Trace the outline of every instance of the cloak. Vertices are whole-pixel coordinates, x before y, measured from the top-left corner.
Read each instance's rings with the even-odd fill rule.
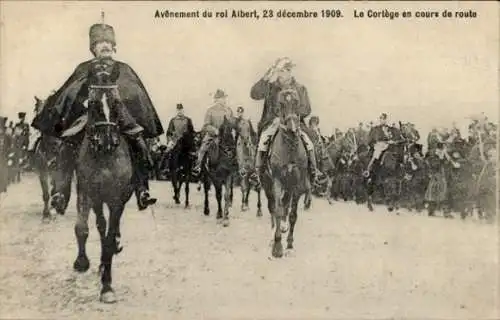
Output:
[[[55,136],[59,136],[65,130],[70,127],[75,120],[86,113],[85,101],[88,97],[88,77],[90,64],[94,60],[88,60],[78,65],[72,74],[57,92],[56,92],[48,98],[43,109],[34,119],[31,126],[45,134]],[[154,138],[164,133],[163,127],[146,89],[133,69],[126,63],[114,60],[114,63],[118,65],[119,71],[119,75],[117,83],[122,101],[139,125],[144,128],[143,134],[145,138]]]

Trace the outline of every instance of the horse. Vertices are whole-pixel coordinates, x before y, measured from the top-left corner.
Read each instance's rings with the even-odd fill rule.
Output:
[[[215,194],[218,206],[217,216],[217,223],[221,223],[225,227],[229,226],[229,209],[232,205],[234,172],[237,170],[236,149],[236,142],[235,135],[236,127],[232,118],[225,117],[223,122],[218,131],[218,136],[207,152],[205,157],[206,161],[202,165],[201,180],[204,187],[204,213],[206,217],[210,214],[209,203],[209,191],[212,183],[215,189]],[[223,188],[224,190],[224,208],[222,208],[222,202]]]
[[[170,177],[174,192],[173,198],[176,204],[180,204],[180,192],[183,182],[185,185],[185,208],[189,208],[190,204],[189,199],[189,194],[190,190],[189,186],[191,177],[191,173],[193,165],[193,158],[191,154],[193,150],[193,133],[186,131],[174,144],[173,148],[169,151],[168,165]]]
[[[240,185],[242,196],[241,211],[247,211],[249,206],[249,196],[251,189],[250,177],[254,169],[253,163],[255,156],[257,141],[257,137],[249,121],[239,120],[237,122],[236,151],[238,162],[239,172],[241,179]],[[261,186],[256,184],[255,189],[257,196],[257,217],[262,217],[261,190]]]
[[[110,90],[116,90],[116,85],[110,84],[106,73],[101,72],[96,75],[95,85],[91,82],[90,90],[103,90],[101,101],[88,101],[87,120],[84,129],[84,138],[78,149],[78,155],[76,167],[77,181],[77,220],[75,226],[75,234],[78,246],[78,255],[72,267],[79,272],[86,272],[90,265],[86,252],[86,243],[89,231],[88,220],[91,208],[96,215],[96,225],[100,236],[101,252],[99,271],[101,275],[101,282],[100,301],[106,303],[116,303],[116,298],[112,285],[112,260],[114,255],[122,252],[121,242],[120,221],[126,204],[130,199],[134,191],[132,155],[125,137],[121,132],[117,124],[117,107],[125,108],[119,98],[110,99]],[[107,222],[102,209],[105,203],[109,210],[109,218]],[[118,79],[116,64],[111,75]]]
[[[62,145],[62,140],[56,137],[45,134],[42,133],[34,143],[33,152],[30,161],[33,168],[38,175],[40,184],[42,191],[42,198],[44,203],[44,207],[42,213],[42,220],[47,222],[50,217],[50,209],[51,207],[49,202],[51,193],[52,193],[49,189],[53,182],[54,176],[54,170],[57,164],[56,160]],[[71,195],[71,185],[69,182],[64,190],[63,195],[67,200],[63,207],[55,207],[56,212],[61,215],[64,215],[66,209]],[[35,114],[39,114],[44,107],[46,101],[35,96]]]
[[[369,210],[373,212],[373,195],[376,187],[381,187],[384,198],[384,202],[389,212],[399,209],[399,203],[401,191],[401,182],[403,175],[402,165],[404,158],[405,143],[406,141],[401,134],[401,131],[396,128],[392,128],[393,139],[393,143],[380,142],[376,143],[371,156],[373,158],[377,148],[385,149],[381,154],[379,159],[374,163],[372,174],[370,174],[367,169],[364,173],[366,179],[365,184],[367,191],[367,205]]]
[[[293,249],[294,231],[297,218],[298,201],[310,188],[307,153],[303,142],[300,136],[300,119],[296,109],[299,102],[298,93],[292,89],[284,89],[278,96],[278,104],[276,112],[279,116],[279,127],[269,149],[269,155],[266,168],[261,175],[262,185],[268,199],[268,206],[271,216],[272,228],[274,228],[274,237],[272,247],[272,257],[279,258],[283,257],[282,234],[288,231],[287,240],[287,249]]]

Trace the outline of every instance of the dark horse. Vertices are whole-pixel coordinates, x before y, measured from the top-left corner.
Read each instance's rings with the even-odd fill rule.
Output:
[[[208,216],[210,212],[208,196],[209,196],[210,184],[214,185],[218,207],[217,216],[217,221],[222,223],[225,227],[229,226],[229,209],[232,205],[233,191],[233,185],[234,175],[237,169],[236,152],[236,141],[234,133],[236,129],[233,119],[224,118],[223,122],[219,129],[218,138],[218,142],[212,144],[207,153],[207,162],[202,167],[201,177],[203,182],[205,198],[204,203],[204,214]],[[224,208],[222,208],[222,196],[223,188],[225,189],[224,196]]]
[[[44,206],[42,214],[42,219],[46,222],[50,217],[50,203],[49,203],[51,192],[50,188],[53,184],[54,175],[57,163],[56,160],[62,145],[62,140],[58,138],[42,133],[35,143],[35,144],[32,156],[30,160],[33,167],[38,174],[41,187]],[[71,193],[71,182],[65,185],[63,193],[65,199],[67,199],[64,205],[59,207],[55,207],[57,213],[63,215],[68,205]],[[35,96],[35,114],[39,114],[44,107],[45,101]]]
[[[175,144],[168,154],[169,157],[168,164],[172,185],[174,190],[174,194],[173,198],[176,204],[180,204],[180,192],[183,182],[185,185],[185,208],[190,207],[189,196],[190,191],[189,186],[191,178],[191,173],[193,165],[193,159],[192,152],[194,148],[194,137],[193,132],[187,131],[175,142]]]
[[[401,192],[401,181],[403,177],[403,170],[402,166],[404,159],[404,145],[406,141],[402,135],[400,130],[393,128],[392,133],[392,140],[388,142],[382,141],[375,143],[370,163],[373,163],[373,171],[368,175],[368,170],[364,173],[366,178],[367,196],[367,204],[370,211],[373,211],[373,196],[375,187],[381,187],[384,198],[384,202],[390,212],[394,211],[394,209],[398,210],[399,199]],[[381,149],[382,151],[378,160],[374,160],[375,152],[379,152]]]
[[[270,148],[268,166],[267,170],[262,174],[261,181],[268,200],[268,206],[272,221],[272,228],[275,228],[272,255],[278,258],[283,256],[282,234],[288,231],[287,248],[292,249],[294,240],[293,235],[297,218],[298,200],[311,188],[308,173],[308,161],[305,147],[301,139],[299,132],[300,120],[296,110],[299,100],[296,92],[288,89],[281,92],[278,99],[278,112],[280,123],[279,128]],[[289,228],[287,219],[289,215],[290,222]]]
[[[77,166],[77,207],[78,213],[75,231],[78,244],[78,255],[74,263],[74,269],[82,273],[89,269],[89,262],[86,252],[86,243],[89,231],[88,220],[91,207],[96,215],[96,222],[101,242],[101,257],[100,267],[102,288],[100,294],[100,301],[107,303],[117,302],[111,285],[112,281],[112,257],[121,252],[120,239],[120,220],[126,204],[130,199],[134,190],[132,161],[128,143],[117,125],[118,120],[117,111],[119,107],[126,108],[118,98],[110,99],[110,90],[117,90],[115,85],[110,85],[105,73],[100,72],[95,80],[96,85],[90,85],[90,91],[99,90],[103,96],[97,100],[89,101],[87,114],[88,118],[85,128],[85,135],[78,151]],[[106,222],[103,210],[104,203],[109,208],[109,218]]]
[[[249,121],[239,120],[237,123],[237,155],[239,171],[241,182],[242,201],[241,208],[242,211],[247,211],[249,206],[249,195],[252,188],[251,183],[251,176],[255,169],[254,167],[254,163],[257,141],[257,136]],[[254,186],[257,196],[257,217],[262,217],[261,190],[261,186],[259,185]]]

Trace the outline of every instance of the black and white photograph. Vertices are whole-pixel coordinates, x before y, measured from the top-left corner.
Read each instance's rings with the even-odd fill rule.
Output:
[[[500,319],[498,152],[500,27],[498,1],[24,1],[2,0],[0,10],[0,319],[427,319]]]

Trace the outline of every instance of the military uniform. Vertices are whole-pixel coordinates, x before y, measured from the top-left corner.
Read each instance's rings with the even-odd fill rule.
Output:
[[[17,114],[19,115],[20,121],[14,125],[14,135],[19,142],[18,146],[19,144],[23,150],[27,150],[29,143],[30,131],[29,124],[24,122],[26,114],[25,112],[21,112]]]
[[[314,146],[315,151],[316,159],[319,159],[319,164],[322,171],[325,171],[327,163],[328,157],[329,157],[326,150],[324,141],[319,126],[318,128],[319,122],[319,118],[316,116],[312,116],[309,121],[309,126],[306,131],[308,136],[311,140]],[[315,120],[317,124],[315,125],[312,124]],[[333,169],[333,165],[330,163],[331,169]]]
[[[257,170],[262,170],[264,159],[267,153],[272,138],[278,131],[280,122],[278,113],[280,102],[285,92],[289,90],[298,98],[299,102],[295,111],[300,118],[301,122],[301,127],[305,128],[304,118],[308,116],[311,112],[311,108],[307,90],[304,86],[292,78],[288,84],[284,85],[277,81],[271,82],[263,77],[256,83],[252,86],[250,94],[251,98],[255,100],[264,100],[264,107],[261,119],[258,125],[258,131],[260,138],[258,145],[258,150],[256,158],[255,166]],[[319,174],[316,164],[316,159],[314,149],[314,145],[302,128],[299,128],[300,135],[307,151],[310,166],[313,176],[318,176]],[[286,62],[283,68],[287,68],[287,64],[291,66],[291,62]]]
[[[167,140],[175,145],[176,142],[187,133],[190,135],[194,135],[194,129],[192,121],[190,118],[184,115],[176,115],[170,120],[166,134]],[[177,105],[177,110],[183,109],[182,103]]]
[[[220,126],[222,125],[225,119],[232,121],[234,117],[233,112],[231,108],[221,103],[216,103],[207,109],[204,120],[204,124],[202,129],[204,136],[199,150],[198,155],[195,166],[193,170],[195,176],[201,172],[201,164],[206,153],[218,135]],[[226,97],[226,95],[222,90],[218,89],[214,96],[214,100],[215,99]]]
[[[134,165],[134,181],[136,185],[136,195],[139,209],[142,210],[157,200],[149,197],[148,171],[152,168],[152,160],[144,138],[155,138],[163,133],[163,128],[147,92],[139,78],[133,69],[125,63],[108,58],[96,58],[80,64],[62,87],[49,97],[43,109],[33,120],[32,126],[45,134],[64,138],[65,143],[58,157],[58,163],[65,164],[57,168],[57,175],[64,177],[62,185],[56,184],[52,204],[56,206],[64,205],[64,200],[61,191],[68,187],[76,165],[77,148],[83,140],[82,130],[86,123],[87,106],[91,103],[106,103],[114,105],[110,110],[110,116],[127,136],[133,151],[132,158]],[[92,52],[95,44],[104,41],[116,45],[113,26],[105,24],[94,24],[89,31],[90,48]],[[102,83],[112,85],[108,86],[101,86]]]
[[[257,135],[253,127],[251,120],[244,118],[242,116],[237,119],[236,123],[238,134],[236,148],[237,146],[238,164],[241,177],[248,173],[254,174],[254,169],[255,145],[257,141]],[[243,107],[238,107],[237,111],[242,115],[244,111]],[[252,175],[251,179],[256,179]]]

